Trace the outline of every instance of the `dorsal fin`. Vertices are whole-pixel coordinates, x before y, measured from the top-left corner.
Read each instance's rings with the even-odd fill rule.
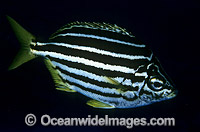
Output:
[[[74,27],[80,27],[92,29],[103,30],[109,31],[121,34],[130,36],[131,37],[136,37],[134,36],[124,28],[120,27],[115,24],[102,23],[94,22],[81,22],[75,21],[77,22],[72,22],[62,27],[53,34],[52,34],[51,38],[52,37],[56,34],[58,34],[63,31],[68,29],[72,29]]]

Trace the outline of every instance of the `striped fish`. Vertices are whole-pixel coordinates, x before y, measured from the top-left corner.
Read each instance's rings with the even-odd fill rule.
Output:
[[[115,108],[131,108],[146,105],[175,97],[177,92],[161,66],[157,58],[153,54],[151,50],[145,45],[135,38],[135,36],[128,32],[125,29],[118,26],[105,23],[75,22],[66,25],[61,28],[51,36],[48,42],[38,42],[35,37],[20,26],[16,21],[9,17],[7,17],[21,45],[21,49],[14,60],[9,69],[13,69],[30,60],[42,55],[46,65],[51,74],[57,90],[61,90],[67,92],[78,92],[92,99],[87,102],[88,105],[97,108],[104,108],[108,109]]]

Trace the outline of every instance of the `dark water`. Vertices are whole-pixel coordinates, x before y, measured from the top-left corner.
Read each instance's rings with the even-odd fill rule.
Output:
[[[148,119],[155,117],[173,117],[176,119],[175,126],[171,127],[164,126],[148,127],[137,126],[130,129],[132,131],[154,131],[187,132],[196,130],[200,123],[199,94],[199,33],[199,7],[196,1],[171,1],[159,0],[153,1],[143,0],[139,2],[115,1],[95,1],[97,2],[81,1],[72,2],[66,1],[54,2],[42,1],[33,1],[27,1],[24,3],[7,1],[0,5],[0,41],[1,45],[0,78],[0,93],[1,101],[0,108],[1,112],[0,123],[0,131],[43,131],[99,131],[122,131],[129,130],[126,127],[65,127],[45,127],[41,125],[39,120],[34,127],[29,127],[24,123],[24,119],[27,114],[31,113],[35,114],[38,119],[45,114],[58,118],[73,117],[88,117],[88,115],[103,117],[107,115],[110,117],[123,117],[140,118],[144,117]],[[45,41],[54,32],[63,25],[73,21],[106,22],[119,25],[126,28],[134,34],[138,39],[142,40],[145,44],[150,46],[154,53],[160,60],[165,70],[172,79],[176,86],[179,92],[177,97],[171,100],[166,101],[154,104],[148,106],[131,109],[114,109],[110,110],[96,109],[90,107],[85,104],[88,98],[76,93],[67,93],[55,90],[53,81],[43,62],[43,58],[38,58],[27,63],[16,69],[8,72],[7,68],[12,61],[19,48],[19,44],[15,37],[6,20],[5,15],[9,15],[18,21],[26,29],[36,36],[39,39]]]

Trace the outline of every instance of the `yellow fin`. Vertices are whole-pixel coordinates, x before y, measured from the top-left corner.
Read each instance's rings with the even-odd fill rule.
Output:
[[[110,83],[115,85],[119,85],[121,84],[117,81],[109,77],[105,77],[107,76],[103,77]]]
[[[62,79],[59,75],[59,74],[58,70],[56,70],[54,65],[53,65],[49,59],[46,59],[44,60],[47,67],[50,73],[51,74],[55,84],[57,90],[59,90],[69,92],[76,92],[76,91],[71,89],[70,86],[71,88],[70,84],[66,83],[64,83]]]
[[[67,92],[76,92],[76,91],[71,89],[67,87],[61,88],[59,87],[55,89]]]
[[[11,70],[16,68],[24,63],[29,61],[35,58],[36,57],[31,51],[30,46],[33,40],[35,40],[35,38],[32,34],[27,31],[13,19],[11,17],[7,16],[7,18],[17,38],[20,43],[20,49],[13,61],[9,68],[7,69]]]
[[[124,93],[122,92],[126,91],[127,88],[125,87],[117,81],[114,79],[110,77],[106,77],[105,75],[104,79],[106,80],[111,84],[115,85],[116,90],[120,93]]]
[[[87,105],[97,108],[110,109],[116,108],[114,106],[110,105],[107,104],[96,100],[89,100],[87,103]]]

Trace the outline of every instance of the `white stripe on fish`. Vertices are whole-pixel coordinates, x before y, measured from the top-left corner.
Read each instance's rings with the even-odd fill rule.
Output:
[[[89,78],[90,79],[91,79],[101,82],[109,82],[102,76],[96,75],[96,74],[81,70],[82,69],[72,68],[70,67],[62,64],[55,61],[52,61],[52,63],[56,66],[60,67],[61,69],[74,74]]]
[[[88,82],[85,82],[81,80],[74,78],[65,74],[61,72],[61,76],[65,79],[72,83],[74,83],[84,87],[88,89],[90,89],[98,91],[104,93],[111,94],[115,94],[120,95],[120,94],[115,88],[111,89],[112,88],[106,88],[95,85]]]
[[[152,55],[149,57],[147,57],[139,55],[134,55],[136,56],[131,55],[116,53],[112,52],[99,49],[91,47],[84,46],[74,45],[69,44],[65,43],[58,43],[54,42],[48,43],[43,43],[37,42],[38,47],[39,46],[48,45],[54,45],[61,46],[69,48],[76,49],[80,50],[87,51],[94,53],[105,55],[112,56],[112,57],[123,58],[133,60],[142,59],[146,59],[150,61],[152,59]]]
[[[81,37],[92,38],[106,41],[111,42],[113,42],[123,44],[132,46],[137,47],[146,47],[146,45],[142,44],[136,44],[128,42],[117,40],[109,38],[99,36],[93,35],[84,34],[76,33],[67,33],[63,34],[59,34],[55,36],[54,35],[51,39],[61,36],[68,36]]]
[[[136,71],[133,69],[127,67],[114,65],[106,64],[99,62],[94,61],[83,58],[73,56],[69,55],[64,55],[60,53],[45,51],[39,51],[33,50],[32,52],[35,54],[43,56],[51,56],[51,57],[60,59],[72,62],[79,63],[86,65],[91,66],[98,68],[105,69],[103,70],[117,71],[125,73],[129,73],[134,74]]]

